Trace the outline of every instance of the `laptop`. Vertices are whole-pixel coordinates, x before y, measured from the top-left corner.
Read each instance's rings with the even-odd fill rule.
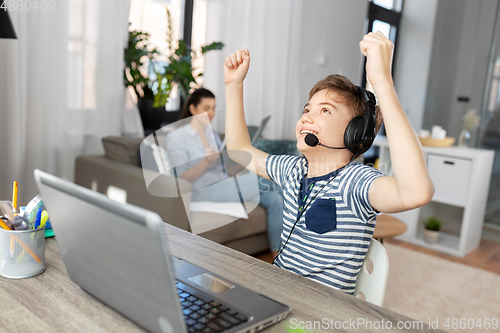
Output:
[[[265,128],[271,116],[267,116],[262,120],[260,125],[258,126],[249,125],[247,127],[251,141],[251,144],[254,145],[259,138],[262,132]],[[224,150],[226,147],[226,143],[225,139],[221,142],[221,146],[219,150],[220,151]]]
[[[170,255],[168,245],[168,238],[161,217],[155,213],[132,205],[115,202],[104,195],[35,169],[34,175],[37,185],[49,213],[61,255],[71,280],[84,290],[102,302],[149,331],[165,333],[192,332],[256,332],[285,318],[291,308],[230,281],[225,278]]]

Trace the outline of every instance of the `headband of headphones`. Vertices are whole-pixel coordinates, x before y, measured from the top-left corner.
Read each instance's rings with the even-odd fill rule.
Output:
[[[360,86],[357,86],[358,90],[361,94],[363,98],[366,103],[365,109],[363,115],[364,121],[364,125],[362,137],[366,137],[366,134],[369,123],[371,123],[370,118],[370,116],[375,116],[376,110],[375,112],[376,99],[373,93]],[[373,126],[375,125],[374,123]]]

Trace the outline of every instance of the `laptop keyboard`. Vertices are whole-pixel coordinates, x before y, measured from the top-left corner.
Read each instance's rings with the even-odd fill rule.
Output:
[[[181,283],[176,282],[178,292],[181,304],[182,311],[184,315],[186,324],[187,324],[189,333],[206,332],[223,332],[223,331],[247,321],[248,317],[215,300],[208,295],[197,292]],[[186,291],[189,288],[190,292]]]

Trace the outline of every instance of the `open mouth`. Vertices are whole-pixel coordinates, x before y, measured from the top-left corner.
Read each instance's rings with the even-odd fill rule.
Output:
[[[304,136],[308,134],[312,134],[317,135],[318,133],[318,132],[307,129],[303,129],[303,131],[302,129],[300,133],[301,137],[303,134]]]

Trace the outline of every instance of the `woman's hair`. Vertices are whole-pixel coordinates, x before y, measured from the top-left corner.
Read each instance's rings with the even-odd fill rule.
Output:
[[[215,100],[215,95],[210,91],[207,89],[203,88],[199,88],[194,91],[188,98],[183,107],[181,114],[180,119],[184,119],[192,116],[192,114],[190,110],[190,106],[192,105],[196,106],[201,102],[202,98],[214,98]]]
[[[325,89],[336,92],[346,105],[350,109],[353,111],[353,118],[357,116],[363,115],[366,103],[358,89],[351,81],[344,76],[336,74],[327,76],[326,78],[316,83],[314,87],[310,91],[309,96],[309,100],[318,92]],[[375,105],[376,112],[375,133],[378,133],[383,121],[383,120],[379,105]]]

